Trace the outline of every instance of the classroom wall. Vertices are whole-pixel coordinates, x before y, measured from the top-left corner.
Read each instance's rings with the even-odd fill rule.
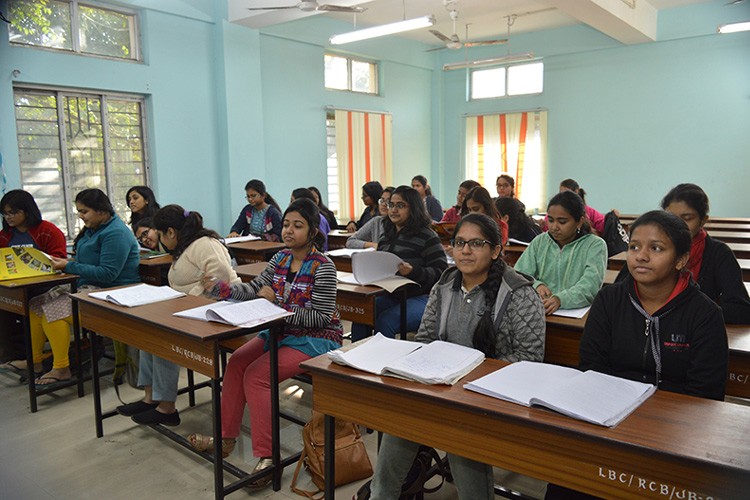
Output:
[[[745,191],[750,179],[750,141],[746,140],[750,129],[750,33],[715,35],[717,24],[750,18],[750,8],[728,9],[720,1],[707,4],[663,11],[659,19],[659,42],[626,47],[587,26],[580,25],[511,37],[511,53],[531,50],[544,57],[545,69],[544,93],[540,95],[466,102],[466,72],[443,72],[441,101],[443,133],[440,195],[448,199],[464,176],[454,166],[464,164],[463,123],[466,114],[509,112],[541,108],[548,110],[548,160],[547,195],[555,194],[560,180],[573,176],[588,193],[587,202],[603,212],[615,207],[626,213],[639,213],[656,207],[662,196],[678,182],[696,182],[706,190],[711,200],[711,213],[717,216],[750,216]],[[470,59],[503,55],[504,47],[500,53],[472,49]],[[456,58],[454,54],[446,54],[439,64]]]

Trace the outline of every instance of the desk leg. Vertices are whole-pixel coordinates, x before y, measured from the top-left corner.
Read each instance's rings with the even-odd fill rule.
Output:
[[[279,327],[274,326],[270,329],[269,334],[270,350],[269,348],[270,368],[271,402],[272,416],[271,420],[272,430],[272,459],[273,467],[272,486],[274,491],[279,491],[280,487],[282,472],[280,453],[280,427],[279,388],[278,365],[278,347]]]
[[[101,395],[99,369],[98,364],[96,361],[96,352],[99,346],[100,340],[98,336],[94,331],[90,331],[91,354],[92,370],[93,397],[94,401],[96,434],[97,438],[103,437],[103,422],[101,402]]]
[[[78,312],[78,301],[72,301],[72,307],[73,329],[75,354],[76,354],[77,385],[79,398],[84,396],[84,377],[82,365],[81,340],[80,322]],[[92,371],[93,369],[93,365],[97,363],[96,356],[96,350],[92,342],[91,351]],[[76,286],[74,282],[72,285],[72,293],[76,293]]]
[[[194,408],[195,404],[195,391],[194,372],[188,368],[187,372],[188,386],[189,406]]]
[[[407,340],[407,294],[405,290],[401,290],[400,311],[400,324],[401,340]]]
[[[213,433],[214,445],[214,477],[215,499],[224,499],[223,464],[223,459],[222,454],[223,450],[221,416],[221,388],[220,381],[216,378],[211,378],[212,402]],[[217,359],[216,352],[214,358]]]
[[[25,313],[22,318],[22,324],[24,335],[24,339],[26,351],[28,385],[30,404],[30,411],[33,413],[37,412],[37,397],[35,383],[35,374],[31,338],[28,302],[27,304]]]
[[[325,415],[324,420],[324,430],[325,434],[324,451],[324,467],[325,487],[324,498],[328,500],[333,500],[335,496],[335,418],[331,416]]]

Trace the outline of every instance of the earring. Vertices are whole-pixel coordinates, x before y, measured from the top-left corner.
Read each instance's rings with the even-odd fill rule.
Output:
[[[576,231],[576,234],[579,235],[580,235],[580,230],[581,230],[580,226],[579,226]]]

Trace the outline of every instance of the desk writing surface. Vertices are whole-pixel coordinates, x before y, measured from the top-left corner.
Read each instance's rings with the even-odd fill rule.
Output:
[[[277,252],[285,248],[285,244],[280,242],[275,242],[260,240],[254,240],[229,244],[227,247],[232,255],[234,256],[239,264],[244,264],[269,260]]]
[[[340,229],[334,229],[328,233],[328,246],[329,250],[341,248],[345,248],[346,244],[346,240],[355,233]]]
[[[566,417],[544,409],[529,408],[464,390],[462,384],[505,366],[503,361],[487,360],[454,386],[433,386],[373,375],[333,364],[323,355],[301,364],[314,376],[313,406],[317,411],[363,424],[369,427],[523,474],[607,497],[618,496],[637,498],[647,494],[657,498],[660,494],[637,489],[642,479],[667,485],[667,498],[674,487],[717,498],[739,498],[745,496],[750,484],[750,407],[659,391],[615,428],[605,428]]]
[[[74,282],[80,277],[76,275],[63,273],[51,274],[31,277],[0,281],[0,309],[12,313],[22,315],[26,315],[26,305],[31,296],[36,294],[34,290],[41,287],[50,288],[54,286],[66,284]]]

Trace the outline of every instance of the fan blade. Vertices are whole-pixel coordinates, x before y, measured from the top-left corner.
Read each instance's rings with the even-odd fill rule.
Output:
[[[444,50],[448,47],[444,46],[442,47],[438,47],[426,50],[424,51],[427,52],[432,52],[437,51]]]
[[[452,42],[452,39],[437,30],[430,29],[429,31],[435,36],[442,41],[447,43]]]
[[[333,12],[354,13],[359,13],[363,12],[368,9],[358,6],[350,6],[352,7],[333,5],[328,4],[324,4],[319,6],[314,10],[319,11]]]
[[[468,47],[481,46],[485,46],[503,44],[507,43],[509,39],[499,39],[495,40],[480,41],[472,42],[468,42],[464,43],[464,46]]]
[[[277,10],[298,9],[297,5],[292,5],[294,6],[274,7],[255,7],[247,8],[247,10],[252,11],[264,11]]]

